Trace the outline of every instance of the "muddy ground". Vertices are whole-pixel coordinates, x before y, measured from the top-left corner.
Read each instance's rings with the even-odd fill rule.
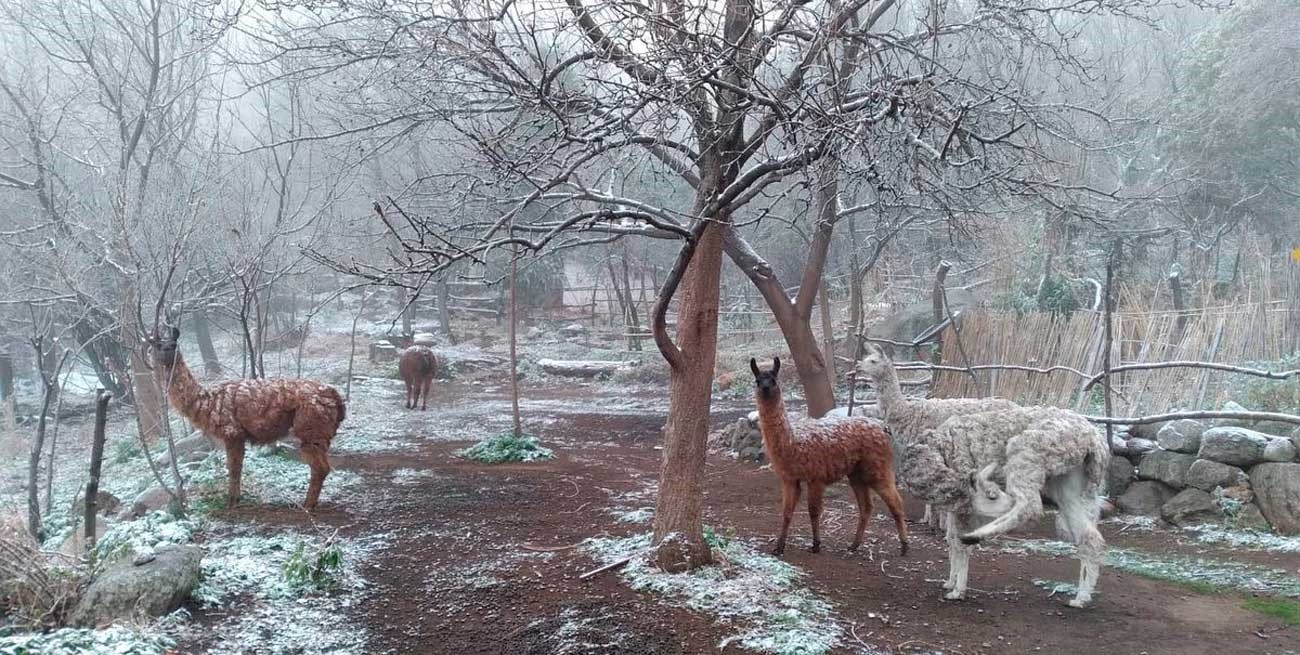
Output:
[[[575,544],[593,536],[626,535],[647,530],[646,513],[633,510],[652,506],[665,408],[662,393],[560,383],[525,388],[525,424],[557,453],[554,460],[534,464],[485,466],[452,456],[469,441],[505,428],[507,400],[501,388],[461,383],[439,386],[427,414],[399,416],[401,429],[384,432],[400,444],[390,449],[349,449],[348,439],[401,412],[401,385],[377,382],[366,390],[377,409],[353,414],[337,445],[335,469],[356,471],[365,481],[351,498],[324,505],[313,518],[292,507],[254,505],[218,513],[219,520],[256,525],[259,531],[333,529],[349,537],[384,535],[383,545],[361,568],[368,587],[339,621],[366,630],[370,653],[742,653],[737,646],[717,647],[731,631],[708,616],[667,606],[658,596],[632,591],[613,573],[579,581],[577,577],[598,565]],[[810,587],[833,605],[845,631],[841,652],[1050,653],[1281,653],[1300,650],[1300,629],[1244,608],[1242,594],[1207,593],[1106,568],[1095,607],[1083,611],[1067,607],[1064,594],[1051,595],[1034,580],[1075,581],[1078,563],[1066,557],[998,552],[1015,541],[981,547],[972,560],[970,600],[942,601],[940,583],[948,571],[943,538],[914,523],[911,554],[899,559],[892,523],[877,507],[866,548],[846,553],[854,516],[851,495],[842,483],[829,491],[823,553],[803,551],[810,539],[806,514],[799,514],[785,560],[807,571]],[[773,472],[717,454],[709,458],[706,522],[718,531],[765,547],[777,528],[778,486]],[[1300,555],[1205,546],[1180,532],[1143,530],[1109,522],[1104,529],[1110,544],[1159,556],[1173,554],[1263,564],[1295,574],[1300,571]],[[731,402],[717,409],[718,422],[748,412],[747,402]],[[1050,537],[1049,520],[1017,537]],[[206,642],[201,638],[182,645],[185,652],[203,652]],[[923,507],[910,501],[908,511],[918,519]],[[217,620],[195,608],[199,622]]]

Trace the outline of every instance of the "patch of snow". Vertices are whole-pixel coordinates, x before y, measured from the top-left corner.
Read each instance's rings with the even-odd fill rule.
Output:
[[[403,484],[409,484],[424,480],[435,478],[433,471],[419,469],[405,468],[392,471],[392,479],[394,483]]]
[[[1198,541],[1209,544],[1224,544],[1232,547],[1275,552],[1300,553],[1300,537],[1288,537],[1266,532],[1230,529],[1208,524],[1188,527],[1184,529],[1196,535]]]
[[[613,508],[606,510],[614,516],[617,521],[622,523],[645,524],[650,523],[654,515],[654,507],[640,507],[635,509]]]
[[[101,629],[62,628],[48,633],[28,633],[0,636],[0,655],[162,655],[174,647],[175,642],[165,634],[155,632],[149,629],[139,630],[117,625]]]
[[[781,655],[826,653],[841,642],[842,630],[835,617],[832,606],[802,585],[805,573],[792,565],[762,553],[740,540],[731,540],[714,550],[715,557],[723,563],[684,574],[666,573],[654,567],[643,555],[650,547],[650,534],[641,534],[626,538],[593,538],[584,542],[584,549],[601,563],[608,564],[629,557],[635,558],[619,571],[619,576],[635,590],[659,593],[670,604],[709,614],[719,623],[730,627],[735,631],[718,645],[721,649],[733,643],[750,650]]]

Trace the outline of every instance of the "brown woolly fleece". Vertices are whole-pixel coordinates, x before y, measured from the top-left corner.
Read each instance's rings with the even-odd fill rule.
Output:
[[[284,438],[291,432],[301,444],[301,453],[312,472],[304,508],[311,509],[317,505],[323,481],[330,471],[327,451],[346,413],[344,400],[336,389],[315,381],[303,379],[276,379],[240,380],[221,383],[206,389],[196,381],[175,345],[176,330],[170,340],[161,342],[156,356],[157,370],[166,386],[169,399],[173,407],[206,434],[222,442],[226,450],[229,479],[229,505],[234,506],[240,497],[240,481],[246,442],[269,444]]]
[[[438,363],[436,356],[428,346],[417,345],[406,349],[401,356],[399,363],[399,373],[406,387],[406,408],[414,409],[419,402],[422,410],[427,410],[427,398],[437,371]]]
[[[900,543],[900,552],[905,555],[908,549],[907,530],[901,497],[896,487],[893,469],[894,456],[891,437],[880,422],[866,417],[831,417],[790,421],[776,380],[780,365],[777,358],[772,371],[759,371],[756,362],[751,360],[757,386],[756,395],[760,428],[772,468],[781,479],[783,500],[782,524],[774,554],[783,553],[790,522],[799,498],[801,482],[807,485],[809,513],[813,532],[812,552],[820,551],[820,519],[823,507],[823,495],[825,486],[847,477],[856,497],[859,513],[855,537],[850,550],[860,547],[872,509],[870,494],[873,490],[884,501],[895,521]]]

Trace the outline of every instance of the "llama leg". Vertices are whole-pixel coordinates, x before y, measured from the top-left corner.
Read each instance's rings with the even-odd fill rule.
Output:
[[[823,499],[825,484],[819,481],[808,481],[808,508],[813,536],[813,543],[809,551],[813,553],[820,553],[820,522],[823,509]]]
[[[892,472],[886,474],[874,483],[874,489],[884,502],[894,520],[900,544],[900,556],[905,556],[909,548],[907,521],[902,499],[897,489]]]
[[[1105,553],[1106,546],[1104,538],[1096,528],[1099,512],[1095,496],[1086,491],[1086,478],[1081,470],[1071,472],[1049,482],[1045,492],[1058,506],[1056,521],[1059,536],[1076,544],[1077,556],[1080,561],[1080,575],[1076,595],[1068,604],[1073,607],[1084,607],[1091,603]]]
[[[860,547],[863,540],[866,528],[872,513],[872,501],[870,495],[870,486],[862,477],[856,473],[849,476],[849,481],[856,497],[858,510],[858,521],[854,539],[849,548],[850,552],[856,551]]]
[[[302,453],[311,470],[309,485],[304,508],[310,511],[318,505],[320,495],[324,480],[331,471],[326,447],[315,444],[308,444],[304,443]]]
[[[959,600],[965,598],[967,588],[969,561],[971,547],[962,542],[961,536],[966,528],[966,517],[954,512],[946,512],[947,540],[949,548],[950,568],[949,581],[943,586],[950,591],[944,597],[949,600]]]
[[[432,379],[426,379],[423,381],[422,396],[422,410],[427,410],[427,404],[428,398],[432,385]]]
[[[783,500],[782,521],[777,543],[773,551],[773,555],[780,555],[784,553],[786,538],[791,520],[800,495],[800,489],[798,480],[782,481],[782,492]]]
[[[232,508],[237,505],[241,494],[241,483],[242,469],[245,452],[245,443],[242,437],[225,438],[227,467],[228,471],[228,507]]]

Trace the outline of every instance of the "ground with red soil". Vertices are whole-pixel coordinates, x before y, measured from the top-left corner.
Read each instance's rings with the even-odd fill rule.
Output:
[[[705,615],[670,607],[659,596],[632,591],[612,572],[581,581],[578,575],[598,565],[575,545],[592,536],[620,536],[646,530],[646,524],[622,520],[612,511],[652,505],[664,416],[661,396],[599,386],[555,385],[526,388],[525,423],[558,456],[543,463],[486,466],[456,458],[453,452],[501,421],[505,395],[496,387],[445,384],[435,389],[428,414],[429,434],[415,428],[404,451],[341,453],[333,458],[336,469],[356,471],[365,481],[355,502],[324,504],[313,520],[291,507],[245,507],[218,515],[226,521],[255,524],[268,531],[313,523],[336,527],[344,536],[387,535],[384,547],[361,569],[369,587],[343,621],[366,630],[372,653],[684,653],[741,652],[737,646],[717,647],[731,631]],[[843,482],[828,490],[824,551],[806,553],[810,537],[805,513],[798,516],[785,560],[807,571],[810,587],[833,605],[846,633],[840,652],[1050,653],[1063,652],[1150,653],[1282,653],[1300,649],[1300,630],[1244,608],[1242,594],[1203,594],[1182,586],[1105,568],[1094,608],[1069,609],[1062,594],[1051,596],[1033,580],[1075,581],[1078,563],[1072,558],[998,552],[1008,543],[983,546],[972,559],[970,600],[945,602],[939,585],[948,572],[943,538],[914,523],[911,554],[899,559],[892,522],[879,510],[868,529],[868,544],[857,553],[846,553],[855,515],[851,493]],[[774,472],[718,454],[709,458],[706,522],[719,531],[765,547],[777,528],[779,489]],[[1110,523],[1103,529],[1110,544],[1159,556],[1176,554],[1260,564],[1297,574],[1300,556],[1206,546],[1177,531],[1129,529]],[[742,401],[721,407],[718,423],[749,410]],[[1050,537],[1047,519],[1018,537]],[[403,412],[399,385],[392,392],[392,412]],[[922,506],[909,501],[910,515],[920,517]]]

